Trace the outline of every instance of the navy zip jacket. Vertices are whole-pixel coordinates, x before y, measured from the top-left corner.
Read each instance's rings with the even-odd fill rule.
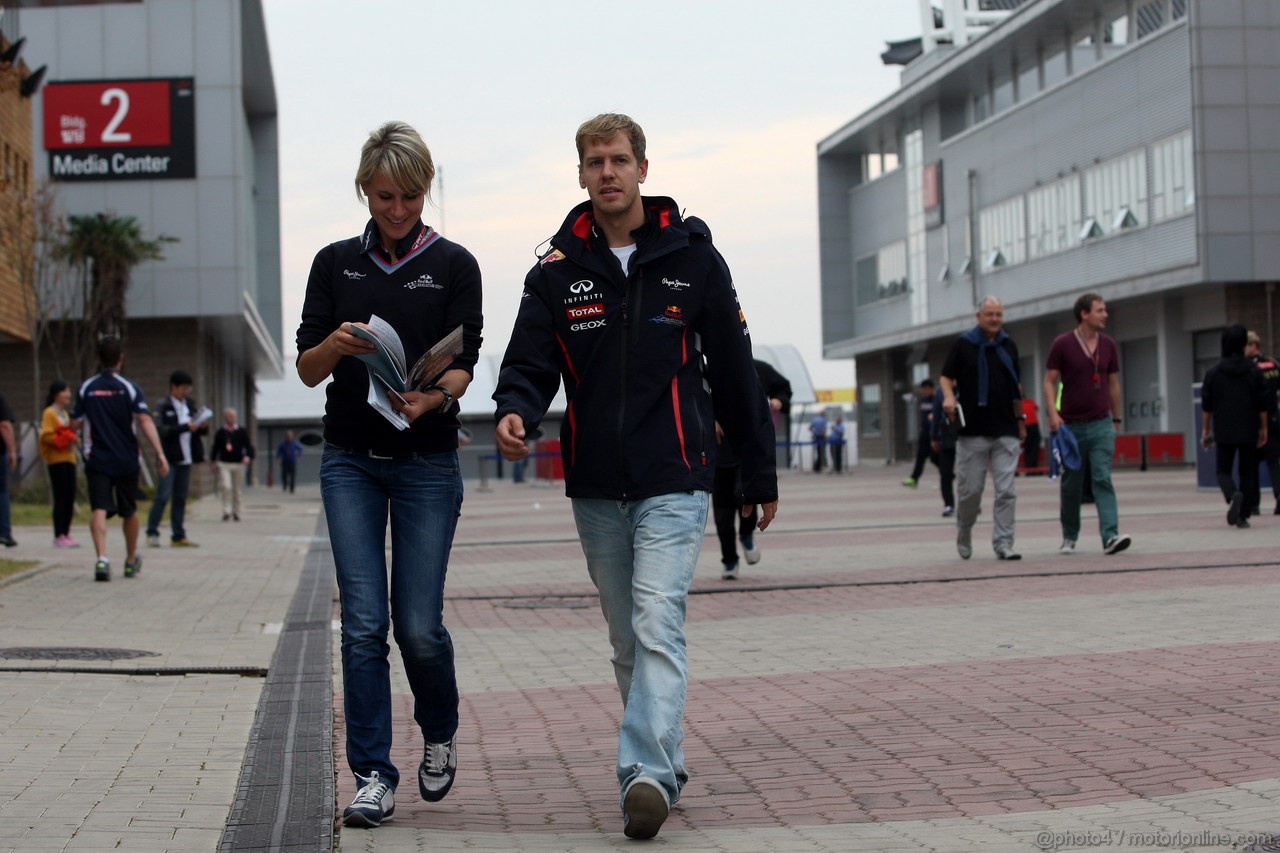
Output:
[[[713,489],[716,419],[741,454],[744,502],[760,504],[777,500],[773,423],[753,365],[749,334],[726,263],[712,245],[709,229],[699,219],[682,220],[673,200],[663,197],[643,197],[647,222],[633,233],[637,247],[626,274],[595,226],[589,200],[573,208],[545,254],[526,277],[521,304],[494,395],[497,421],[510,412],[520,415],[529,434],[538,426],[563,378],[568,405],[560,434],[568,497],[631,500],[684,491]]]

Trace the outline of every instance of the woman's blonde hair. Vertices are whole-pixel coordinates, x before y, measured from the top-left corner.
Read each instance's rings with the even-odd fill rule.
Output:
[[[383,174],[401,191],[409,193],[422,193],[428,200],[435,172],[432,156],[424,141],[413,127],[401,121],[389,121],[371,133],[361,150],[361,156],[355,180],[357,198],[363,203],[367,202],[364,187],[379,173]]]

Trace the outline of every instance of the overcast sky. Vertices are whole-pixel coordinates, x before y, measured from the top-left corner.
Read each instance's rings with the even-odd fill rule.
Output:
[[[786,3],[745,0],[555,0],[428,2],[424,0],[264,0],[280,118],[285,350],[289,364],[311,259],[323,245],[358,234],[368,217],[352,186],[360,148],[369,132],[390,118],[408,121],[423,135],[444,178],[423,218],[476,255],[484,278],[485,352],[500,355],[507,344],[524,276],[534,261],[534,249],[555,232],[570,207],[587,197],[577,184],[574,134],[581,121],[606,110],[628,113],[646,130],[649,166],[644,193],[671,196],[688,214],[703,217],[730,266],[756,344],[794,344],[801,352],[819,389],[853,385],[851,361],[822,362],[816,199],[816,143],[897,88],[900,69],[880,63],[884,42],[919,35],[918,0],[796,0]]]

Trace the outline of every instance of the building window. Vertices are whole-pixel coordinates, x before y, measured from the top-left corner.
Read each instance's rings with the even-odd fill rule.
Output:
[[[1014,90],[1014,79],[1010,70],[1006,68],[999,71],[994,81],[992,92],[992,113],[997,114],[1010,108],[1015,103]]]
[[[1152,0],[1139,5],[1136,11],[1136,22],[1137,38],[1140,39],[1160,29],[1164,24],[1165,11],[1167,4],[1167,0]]]
[[[1061,41],[1046,47],[1042,64],[1043,72],[1043,89],[1050,88],[1066,79],[1068,75],[1067,53]]]
[[[1024,200],[1021,195],[981,210],[979,218],[979,237],[983,269],[992,270],[1000,267],[1022,263],[1025,259],[1025,221]]]
[[[1193,359],[1194,381],[1201,382],[1209,369],[1221,359],[1221,329],[1210,330],[1195,332],[1193,336]]]
[[[1127,2],[1120,2],[1108,10],[1104,19],[1103,30],[1103,41],[1105,49],[1109,52],[1125,47],[1130,41]]]
[[[1145,149],[1139,149],[1086,170],[1083,177],[1083,214],[1086,220],[1093,219],[1102,234],[1111,234],[1123,229],[1144,227],[1147,223],[1147,185]]]
[[[855,264],[855,292],[857,304],[864,305],[906,293],[908,289],[906,247],[905,241],[900,241],[883,248],[876,253],[858,259]]]
[[[1172,0],[1171,7],[1171,20],[1177,20],[1185,17],[1187,13],[1188,0]]]
[[[875,253],[857,260],[855,267],[857,304],[862,305],[873,303],[878,299],[878,257]]]
[[[1040,91],[1040,70],[1038,57],[1034,55],[1024,59],[1024,65],[1018,70],[1018,85],[1016,96],[1019,102],[1025,101],[1035,96]]]
[[[860,386],[858,394],[860,404],[859,423],[862,437],[877,437],[881,435],[881,386],[877,383]]]
[[[1028,259],[1034,259],[1070,249],[1078,245],[1081,228],[1080,183],[1078,175],[1072,175],[1036,189],[1027,194],[1028,237]]]
[[[1157,142],[1151,147],[1152,163],[1152,222],[1158,222],[1191,212],[1195,202],[1192,136],[1189,130],[1175,136]]]

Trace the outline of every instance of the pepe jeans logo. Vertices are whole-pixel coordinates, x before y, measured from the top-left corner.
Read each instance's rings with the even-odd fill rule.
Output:
[[[570,291],[575,294],[583,294],[592,291],[594,287],[594,283],[589,280],[580,280],[573,283],[569,286]]]
[[[406,289],[415,289],[423,287],[434,289],[443,289],[443,285],[434,282],[430,275],[424,274],[418,278],[405,284]]]
[[[344,273],[347,278],[353,280],[367,278],[366,274],[345,269],[344,268]]]
[[[663,278],[661,282],[669,288],[669,289],[678,291],[685,288],[689,288],[691,285],[678,279],[673,279]]]

